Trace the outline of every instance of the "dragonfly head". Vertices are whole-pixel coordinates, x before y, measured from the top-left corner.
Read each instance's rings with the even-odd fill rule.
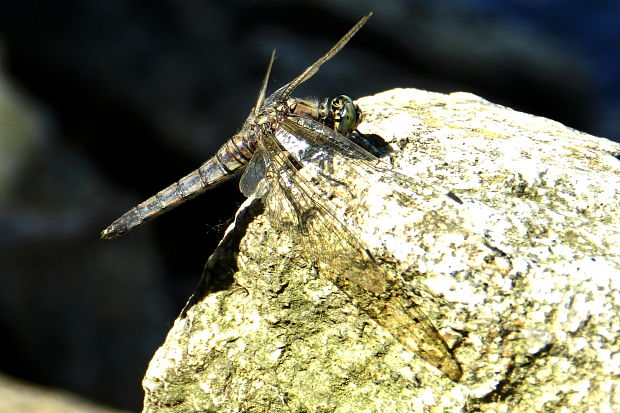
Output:
[[[334,130],[344,135],[348,134],[356,129],[362,119],[362,112],[359,107],[355,104],[351,98],[345,95],[341,95],[330,100],[329,109],[333,115],[334,125]]]
[[[286,103],[290,112],[297,116],[306,117],[317,120],[342,135],[348,135],[355,130],[363,118],[363,114],[360,108],[355,104],[351,98],[345,95],[341,95],[332,99],[325,99],[319,102],[301,99],[293,98],[288,99]]]

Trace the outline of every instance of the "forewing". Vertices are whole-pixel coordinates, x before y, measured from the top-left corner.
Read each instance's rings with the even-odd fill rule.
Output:
[[[329,51],[310,66],[306,68],[303,72],[290,82],[279,89],[268,98],[269,104],[276,101],[280,101],[290,96],[293,91],[301,84],[311,78],[319,69],[322,65],[336,55],[365,24],[372,15],[372,12],[370,12],[356,23]]]
[[[297,233],[306,253],[318,266],[321,274],[330,280],[374,320],[389,331],[396,339],[455,381],[460,379],[462,371],[443,339],[433,325],[408,296],[407,289],[402,280],[391,276],[377,264],[362,242],[337,216],[335,207],[313,178],[306,178],[299,170],[302,166],[324,168],[337,157],[341,158],[356,155],[354,167],[355,173],[360,174],[365,170],[376,175],[378,170],[371,165],[372,155],[349,145],[347,139],[339,136],[328,128],[324,136],[316,130],[306,128],[295,122],[284,120],[274,136],[264,136],[259,146],[265,155],[266,177],[269,183],[269,190],[263,198],[267,216],[275,227]],[[341,185],[337,180],[333,180],[326,174],[318,170],[313,176],[327,184]]]
[[[388,185],[395,191],[409,198],[419,196],[423,194],[427,197],[436,197],[441,202],[452,204],[462,202],[455,194],[437,185],[431,184],[417,177],[395,168],[381,160],[352,141],[319,122],[313,119],[295,116],[290,116],[281,122],[281,129],[278,134],[278,140],[284,149],[292,154],[296,161],[305,166],[311,166],[319,164],[324,168],[332,168],[331,173],[344,173],[351,180],[374,182]],[[338,171],[336,166],[346,164],[346,168],[342,168]]]

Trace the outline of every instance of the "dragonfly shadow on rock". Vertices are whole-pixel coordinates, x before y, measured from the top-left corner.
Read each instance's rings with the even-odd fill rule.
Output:
[[[373,155],[378,158],[385,158],[395,151],[390,146],[383,137],[377,134],[365,134],[358,131],[351,134],[348,138],[357,145],[364,149]]]

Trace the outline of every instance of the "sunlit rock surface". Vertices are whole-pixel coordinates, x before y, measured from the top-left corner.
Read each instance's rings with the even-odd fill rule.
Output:
[[[188,310],[187,317],[176,321],[164,345],[157,351],[144,380],[146,412],[217,411],[423,411],[434,408],[522,411],[556,410],[563,406],[573,411],[618,408],[617,377],[620,372],[617,344],[620,266],[620,219],[616,213],[620,204],[620,145],[573,130],[551,120],[511,110],[466,93],[440,94],[401,88],[358,100],[367,116],[359,131],[383,137],[393,151],[383,160],[412,176],[412,188],[419,188],[418,179],[453,192],[462,199],[463,205],[437,204],[435,190],[412,198],[420,209],[393,213],[395,205],[389,190],[372,200],[377,214],[362,213],[339,220],[369,219],[355,224],[359,236],[388,274],[405,279],[418,298],[416,302],[433,322],[465,370],[461,383],[454,383],[392,337],[388,330],[380,327],[326,279],[305,256],[303,242],[273,229],[262,214],[259,202],[247,202],[208,265],[207,294]],[[352,192],[366,182],[350,182]],[[427,218],[435,216],[443,219],[433,225]]]

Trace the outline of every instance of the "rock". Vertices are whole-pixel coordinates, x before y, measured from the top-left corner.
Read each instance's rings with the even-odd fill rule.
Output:
[[[4,375],[0,375],[0,411],[4,412],[19,413],[53,413],[57,412],[70,413],[128,413],[128,411],[101,406],[76,396],[67,392],[49,388],[44,388],[21,382]]]
[[[42,119],[34,109],[32,103],[24,95],[6,76],[4,66],[4,47],[0,47],[0,122],[2,133],[0,137],[0,208],[8,203],[10,194],[14,189],[15,182],[23,171],[24,166],[39,142],[38,139],[42,131]]]
[[[331,212],[354,232],[390,280],[401,282],[413,306],[428,317],[463,370],[462,380],[453,381],[393,336],[394,330],[378,324],[327,279],[337,277],[307,257],[314,244],[273,228],[257,200],[248,200],[206,266],[204,290],[189,306],[185,316],[177,319],[163,346],[157,351],[144,378],[145,412],[228,411],[399,411],[456,410],[502,411],[609,410],[618,409],[617,379],[620,369],[618,353],[620,250],[620,145],[569,128],[551,120],[511,110],[466,93],[441,94],[399,88],[357,101],[367,116],[359,131],[381,136],[394,150],[383,160],[411,178],[388,186],[354,177],[345,192],[339,184],[332,185]],[[349,190],[357,208],[339,201]],[[462,205],[445,196],[444,187],[462,199]],[[332,235],[324,234],[324,251],[329,255]],[[343,182],[347,169],[332,181]]]

